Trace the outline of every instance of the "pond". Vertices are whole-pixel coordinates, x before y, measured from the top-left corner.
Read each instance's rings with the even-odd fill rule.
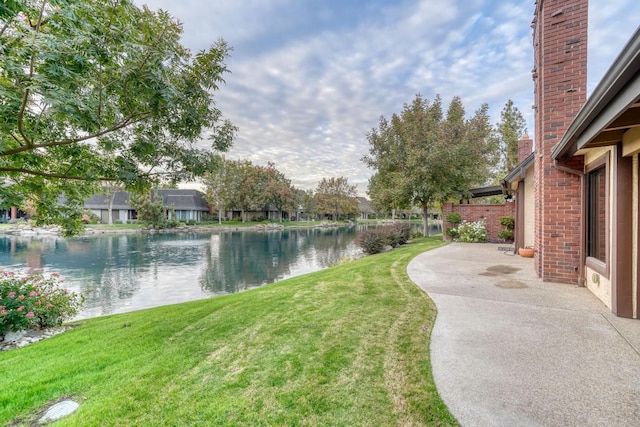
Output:
[[[275,231],[234,231],[146,234],[106,235],[68,239],[8,236],[0,237],[0,266],[5,269],[60,274],[66,288],[85,295],[86,303],[78,318],[85,318],[124,312],[238,292],[326,268],[348,258],[357,256],[360,252],[354,241],[357,232],[367,225],[360,225],[351,227],[286,229]]]

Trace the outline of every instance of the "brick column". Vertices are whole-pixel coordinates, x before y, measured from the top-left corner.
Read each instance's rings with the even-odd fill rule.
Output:
[[[525,134],[518,143],[518,163],[520,163],[528,157],[532,153],[533,147],[533,140],[526,135]]]
[[[578,283],[579,277],[582,224],[582,211],[581,206],[582,188],[580,176],[562,170],[556,167],[551,156],[551,150],[560,140],[574,117],[586,100],[588,0],[537,0],[534,24],[534,68],[533,73],[535,92],[535,145],[536,149],[535,170],[535,238],[536,258],[534,264],[537,274],[546,281],[555,281],[567,283]],[[582,158],[576,158],[567,167],[582,172]]]

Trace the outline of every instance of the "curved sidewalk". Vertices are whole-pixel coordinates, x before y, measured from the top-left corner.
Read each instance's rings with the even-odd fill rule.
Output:
[[[535,276],[532,259],[511,256],[498,249],[503,245],[454,243],[419,255],[408,266],[409,277],[435,301],[438,311],[431,342],[431,359],[435,382],[441,396],[451,412],[463,426],[640,426],[640,321],[614,317],[608,308],[587,289],[571,285],[543,282]]]

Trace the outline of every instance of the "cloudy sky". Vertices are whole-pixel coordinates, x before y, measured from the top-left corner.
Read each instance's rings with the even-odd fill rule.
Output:
[[[447,105],[453,96],[460,96],[469,116],[483,103],[488,103],[493,122],[498,122],[500,112],[507,100],[512,99],[525,117],[531,134],[533,130],[531,70],[533,66],[531,22],[535,0],[182,0],[135,0],[137,4],[147,4],[150,9],[165,9],[184,24],[183,43],[193,51],[204,50],[221,37],[233,48],[225,84],[216,95],[216,102],[225,115],[239,128],[239,134],[227,158],[248,160],[263,165],[270,161],[301,189],[313,189],[323,177],[345,176],[364,196],[370,172],[359,159],[368,151],[366,134],[378,124],[379,118],[398,112],[419,93],[430,100],[439,94]],[[591,0],[590,4],[588,88],[591,92],[636,28],[640,14],[640,0]]]

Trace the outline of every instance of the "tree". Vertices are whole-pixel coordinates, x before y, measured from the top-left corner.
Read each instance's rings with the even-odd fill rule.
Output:
[[[501,121],[496,124],[492,137],[495,141],[499,154],[496,177],[498,181],[502,179],[512,170],[518,165],[518,146],[519,142],[526,133],[526,122],[523,116],[517,107],[515,107],[512,100],[508,100],[501,112]]]
[[[193,55],[180,44],[182,26],[166,12],[136,7],[131,0],[25,0],[3,2],[0,12],[0,178],[5,182],[0,188],[0,198],[5,205],[22,206],[28,201],[35,203],[38,222],[62,223],[70,234],[80,222],[80,211],[85,199],[95,191],[102,180],[121,183],[129,190],[147,189],[161,178],[174,182],[200,176],[215,165],[215,151],[227,151],[237,130],[214,105],[213,94],[222,82],[230,47],[221,39],[208,50]],[[195,147],[207,134],[212,149]]]
[[[373,169],[374,173],[369,183],[368,191],[376,207],[404,209],[417,205],[422,209],[424,234],[428,235],[428,214],[429,208],[454,196],[474,183],[481,183],[489,176],[487,164],[491,149],[488,139],[490,131],[486,105],[481,106],[471,119],[465,119],[465,110],[459,97],[453,98],[445,115],[442,110],[442,103],[439,95],[431,103],[418,94],[411,104],[405,104],[401,114],[393,114],[390,120],[380,117],[379,126],[368,133],[369,154],[363,157],[363,162]]]
[[[291,184],[290,180],[286,178],[284,174],[276,169],[274,163],[269,162],[267,168],[262,168],[262,172],[264,173],[266,184],[264,191],[265,198],[267,205],[272,205],[278,210],[280,222],[282,222],[282,212],[285,208],[291,210],[295,208],[295,190]]]
[[[241,211],[242,222],[246,222],[246,212],[263,208],[266,204],[265,191],[264,193],[265,183],[264,176],[261,172],[260,168],[255,166],[249,161],[239,161],[237,167],[237,171],[235,187],[235,192],[232,199],[233,206],[239,207]]]
[[[218,165],[210,171],[206,173],[203,179],[206,189],[205,194],[205,198],[210,206],[214,206],[218,211],[218,222],[221,223],[225,211],[232,208],[233,195],[239,184],[238,169],[238,163],[233,161],[226,160],[223,156],[218,159]]]
[[[355,198],[357,194],[355,185],[350,185],[347,178],[343,177],[323,178],[319,184],[315,192],[315,196],[317,203],[317,207],[318,211],[331,214],[335,222],[341,214],[352,214],[357,212],[357,203]]]
[[[147,192],[143,193],[131,193],[129,203],[137,212],[137,221],[146,226],[151,226],[160,229],[165,228],[167,221],[163,199],[156,194]]]
[[[317,217],[318,210],[316,198],[312,190],[304,191],[299,200],[301,207],[308,221],[314,219],[314,221]]]

